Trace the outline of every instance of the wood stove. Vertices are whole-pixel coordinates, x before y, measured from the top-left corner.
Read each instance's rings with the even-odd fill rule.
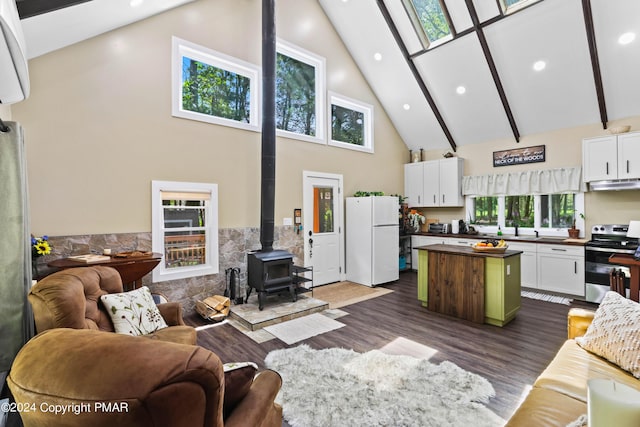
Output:
[[[259,309],[263,311],[266,296],[271,293],[280,293],[284,291],[288,291],[292,297],[292,301],[297,301],[297,296],[295,286],[293,280],[293,255],[287,251],[281,250],[274,250],[266,252],[262,251],[252,252],[248,254],[248,279],[247,300],[253,289],[258,293]]]

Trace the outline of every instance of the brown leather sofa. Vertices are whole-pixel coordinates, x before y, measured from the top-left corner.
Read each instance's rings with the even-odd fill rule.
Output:
[[[282,423],[282,408],[273,402],[281,386],[280,376],[272,371],[262,371],[251,384],[246,395],[233,407],[223,411],[225,382],[222,363],[215,354],[201,347],[86,329],[57,328],[41,333],[28,342],[16,356],[7,381],[17,403],[25,427],[59,426],[76,427],[145,427],[149,426],[176,427],[220,426],[266,426],[280,427]]]
[[[91,266],[63,270],[46,277],[37,283],[31,290],[28,297],[33,309],[37,333],[54,328],[90,329],[110,332],[114,332],[114,326],[108,313],[100,301],[101,295],[124,292],[121,278],[117,270],[110,267],[100,266]],[[170,302],[157,305],[160,313],[169,327],[161,329],[147,336],[154,339],[192,345],[196,345],[196,332],[193,327],[185,325],[182,315],[182,306],[176,302]]]
[[[506,427],[564,427],[575,421],[582,415],[587,414],[587,383],[589,379],[601,378],[612,379],[618,382],[640,390],[640,381],[631,374],[604,359],[589,352],[580,347],[573,339],[584,335],[594,316],[594,311],[574,308],[569,311],[568,320],[568,339],[560,349],[553,360],[537,379],[526,398],[507,423]]]

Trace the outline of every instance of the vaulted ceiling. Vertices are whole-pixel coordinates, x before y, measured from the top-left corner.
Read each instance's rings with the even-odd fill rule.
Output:
[[[427,49],[423,47],[401,0],[318,0],[409,149],[432,149],[455,150],[459,146],[506,138],[517,141],[524,136],[542,132],[600,122],[605,128],[610,121],[640,115],[640,0],[528,0],[528,6],[511,13],[503,13],[499,0],[440,0],[450,17],[454,35],[452,39]],[[25,0],[17,0],[30,58],[96,35],[194,0]],[[630,31],[639,37],[625,45],[618,43],[619,36]],[[532,64],[544,60],[546,68],[535,72]],[[464,94],[457,93],[464,86]]]
[[[513,13],[503,14],[498,0],[441,0],[449,13],[456,35],[452,40],[425,50],[420,43],[402,0],[318,0],[410,149],[454,149],[463,145],[505,138],[519,139],[523,136],[557,129],[602,122],[604,127],[610,121],[640,114],[640,39],[623,46],[617,41],[623,33],[634,32],[640,37],[640,2],[636,0],[541,0]],[[542,71],[534,71],[533,64],[543,60],[547,65]],[[459,87],[466,88],[463,94],[456,93]]]

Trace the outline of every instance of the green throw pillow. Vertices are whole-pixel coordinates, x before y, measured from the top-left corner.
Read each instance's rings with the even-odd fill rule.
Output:
[[[112,320],[114,327],[116,333],[125,334],[136,336],[149,334],[168,326],[159,311],[148,288],[144,286],[133,291],[115,294],[108,294],[101,296],[101,300],[108,312]]]

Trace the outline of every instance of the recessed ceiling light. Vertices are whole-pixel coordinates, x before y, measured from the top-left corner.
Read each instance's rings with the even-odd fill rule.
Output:
[[[403,107],[404,110],[408,110],[412,107],[408,104],[404,104]]]
[[[635,38],[635,33],[631,32],[626,32],[620,36],[618,40],[619,44],[625,45],[631,43]]]
[[[544,61],[536,61],[533,65],[533,69],[536,71],[542,71],[546,66],[546,62]]]
[[[373,56],[376,61],[381,61],[382,59],[382,54],[378,52],[376,52]]]
[[[464,94],[466,92],[466,88],[463,86],[458,86],[456,89],[456,93],[460,95]]]
[[[143,4],[144,0],[130,0],[130,6],[133,7],[137,7]]]

